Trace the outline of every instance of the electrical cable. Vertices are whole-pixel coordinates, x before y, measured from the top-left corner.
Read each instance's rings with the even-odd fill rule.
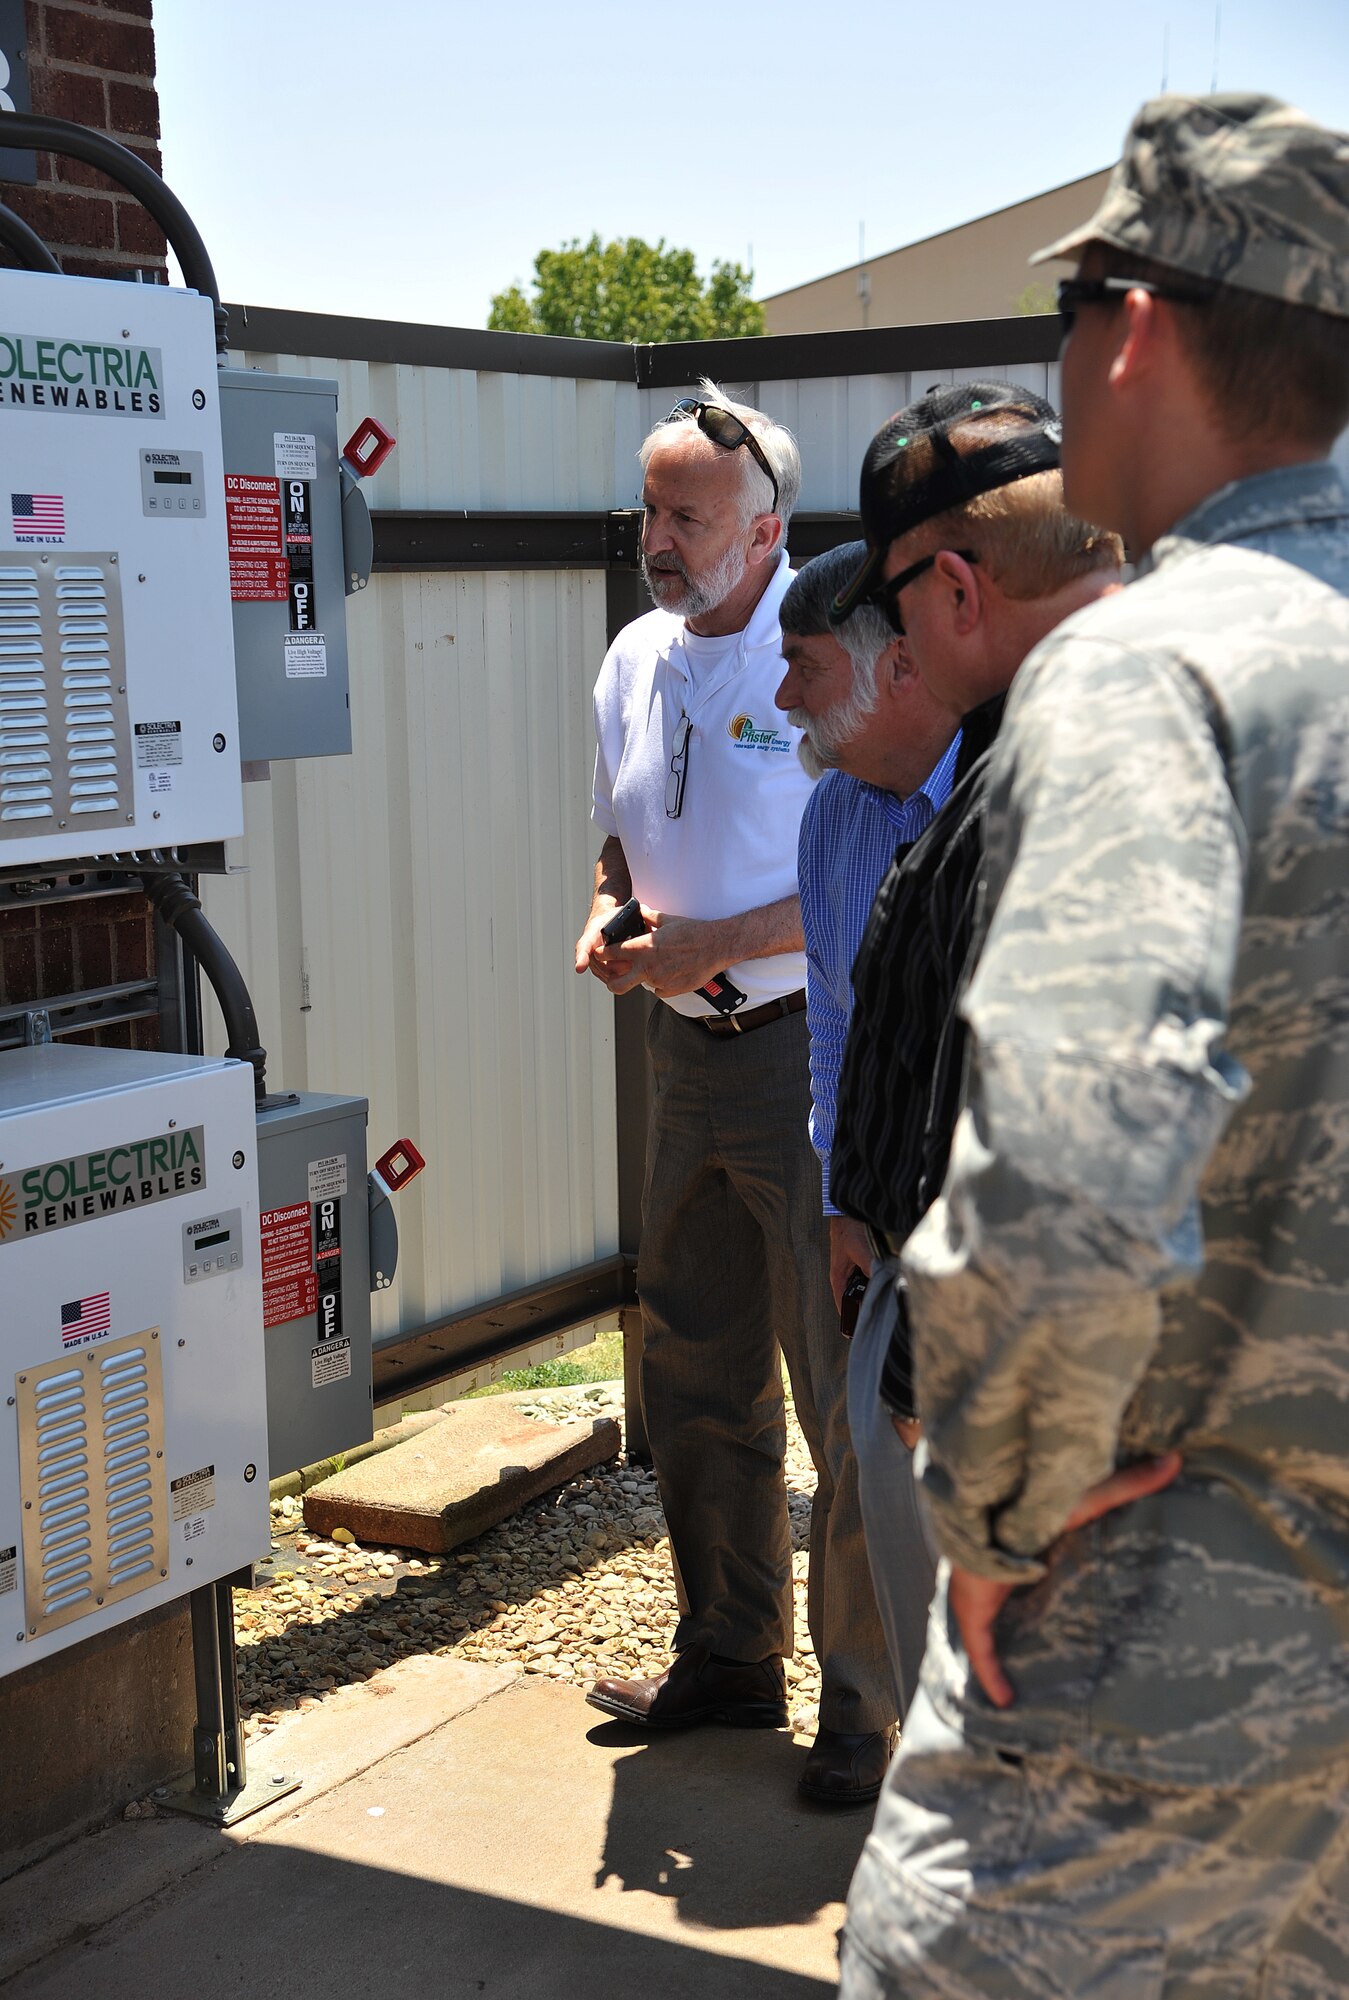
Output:
[[[186,286],[211,299],[215,311],[217,352],[223,355],[228,346],[227,319],[210,255],[189,213],[158,173],[137,155],[106,135],[72,122],[23,112],[4,112],[0,119],[6,147],[48,151],[83,160],[131,192],[161,227],[179,263]]]
[[[0,245],[12,252],[19,260],[22,269],[62,276],[61,266],[44,241],[20,215],[0,202]]]
[[[252,1064],[255,1078],[255,1098],[260,1105],[266,1096],[266,1050],[260,1045],[258,1025],[253,1003],[240,969],[221,938],[208,921],[198,897],[181,875],[144,872],[140,878],[146,894],[165,922],[174,929],[187,952],[197,961],[217,997],[228,1036],[227,1057]]]

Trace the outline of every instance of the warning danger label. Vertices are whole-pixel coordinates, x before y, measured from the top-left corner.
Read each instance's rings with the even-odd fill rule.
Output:
[[[317,1306],[317,1278],[315,1273],[312,1212],[308,1203],[303,1202],[263,1212],[260,1217],[263,1285],[264,1324],[268,1328],[315,1313]]]
[[[352,1370],[350,1341],[345,1339],[335,1343],[318,1346],[311,1350],[311,1375],[312,1385],[315,1389],[335,1381],[350,1378]]]
[[[289,568],[282,546],[282,512],[279,479],[257,475],[227,474],[225,478],[227,529],[232,600],[237,601],[286,601],[289,591]]]
[[[310,1204],[302,1202],[263,1212],[260,1217],[261,1233],[262,1273],[264,1284],[299,1275],[311,1270],[314,1262]]]
[[[263,1286],[264,1326],[268,1328],[286,1323],[292,1320],[313,1315],[317,1309],[318,1298],[316,1273],[310,1271],[291,1278],[283,1279]]]

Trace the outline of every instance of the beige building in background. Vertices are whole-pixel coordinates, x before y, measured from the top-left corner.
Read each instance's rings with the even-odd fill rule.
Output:
[[[1029,255],[1093,214],[1110,174],[1107,168],[970,222],[764,299],[766,332],[776,335],[1005,317],[1025,309],[1024,296],[1031,285],[1047,303],[1060,276],[1069,275],[1070,265],[1057,263],[1028,268]]]

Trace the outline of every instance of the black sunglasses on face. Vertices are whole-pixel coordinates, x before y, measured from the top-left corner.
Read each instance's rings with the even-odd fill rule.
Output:
[[[1057,286],[1057,307],[1061,322],[1060,339],[1065,341],[1072,330],[1076,314],[1081,306],[1093,304],[1120,305],[1130,291],[1138,290],[1169,302],[1196,305],[1208,304],[1214,296],[1212,288],[1162,285],[1134,278],[1118,276],[1099,279],[1062,279]]]
[[[773,512],[777,508],[779,496],[778,482],[765,453],[749,428],[737,416],[721,407],[691,398],[683,398],[676,403],[663,424],[673,423],[691,416],[696,420],[698,428],[716,444],[730,451],[746,446],[771,483],[773,497]]]
[[[912,564],[875,588],[864,601],[877,607],[883,612],[893,631],[899,636],[904,636],[905,630],[898,601],[899,593],[921,575],[935,565],[942,551],[937,551]],[[966,550],[953,551],[963,560],[972,564],[978,561],[976,552]]]

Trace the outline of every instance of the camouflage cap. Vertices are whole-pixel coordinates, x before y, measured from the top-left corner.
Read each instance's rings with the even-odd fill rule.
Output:
[[[1032,263],[1069,256],[1098,241],[1172,266],[1189,274],[1339,316],[1349,316],[1349,137],[1318,125],[1294,108],[1268,96],[1226,93],[1202,98],[1167,96],[1150,101],[1139,110],[1095,216],[1033,257]]]

